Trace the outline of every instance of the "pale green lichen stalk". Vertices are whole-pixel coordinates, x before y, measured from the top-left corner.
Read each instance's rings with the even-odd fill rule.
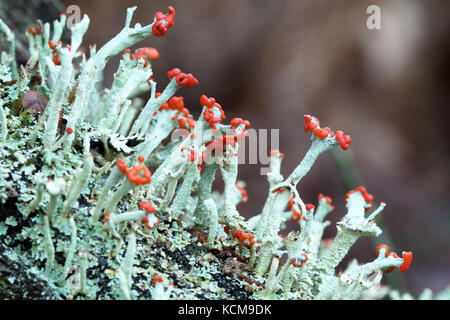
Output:
[[[354,260],[345,271],[337,274],[336,268],[360,236],[377,236],[382,232],[374,220],[386,204],[369,213],[374,198],[361,186],[346,195],[347,215],[337,224],[338,232],[333,242],[322,240],[323,231],[331,223],[324,220],[334,208],[329,197],[319,195],[318,207],[304,203],[296,188],[322,153],[333,148],[347,149],[352,139],[342,132],[323,128],[315,117],[305,116],[305,131],[311,131],[312,144],[303,159],[288,177],[284,178],[280,171],[284,155],[274,149],[270,154],[270,164],[268,196],[261,213],[246,221],[238,212],[238,203],[248,201],[243,182],[238,181],[238,149],[250,126],[248,121],[236,118],[225,124],[225,114],[215,98],[200,97],[201,113],[196,122],[184,104],[183,98],[174,96],[178,91],[199,84],[194,76],[175,68],[168,72],[169,81],[161,93],[157,92],[151,64],[160,56],[154,48],[140,48],[133,53],[127,48],[150,36],[163,36],[174,23],[175,11],[171,6],[168,14],[157,12],[151,24],[130,26],[134,8],[128,8],[123,30],[98,50],[92,45],[88,54],[79,50],[90,20],[86,16],[70,30],[70,45],[60,42],[66,20],[65,14],[51,25],[47,23],[28,30],[30,58],[26,66],[16,66],[14,32],[0,20],[0,33],[9,50],[1,53],[0,76],[0,222],[1,254],[6,255],[49,287],[51,295],[38,292],[36,297],[62,299],[377,299],[388,295],[395,300],[412,298],[380,284],[383,274],[398,269],[405,272],[412,260],[412,253],[395,254],[385,245],[379,246],[375,261],[360,264]],[[120,53],[122,58],[110,89],[101,89],[102,73],[109,59]],[[449,289],[435,296],[427,289],[419,299],[449,299]],[[219,176],[223,181],[223,191],[213,189],[213,183]],[[290,220],[294,221],[296,229],[282,236]],[[146,102],[136,95],[150,91],[150,97]],[[29,292],[23,298],[37,294]]]

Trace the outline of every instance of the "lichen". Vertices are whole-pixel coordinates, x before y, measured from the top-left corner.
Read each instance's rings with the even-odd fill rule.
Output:
[[[337,224],[338,232],[332,244],[322,241],[323,230],[331,223],[323,220],[334,208],[329,197],[319,194],[317,207],[304,203],[297,190],[298,185],[321,154],[332,148],[348,149],[352,139],[342,132],[321,127],[317,118],[306,115],[305,131],[311,131],[312,146],[287,179],[281,175],[280,169],[284,155],[275,149],[270,154],[269,191],[262,213],[246,221],[237,210],[237,205],[248,198],[238,178],[238,148],[250,125],[249,121],[236,118],[225,124],[225,115],[220,103],[204,95],[199,99],[203,111],[196,122],[184,104],[183,98],[174,96],[178,90],[199,84],[195,77],[176,68],[168,72],[169,83],[161,93],[156,92],[156,83],[152,76],[152,62],[160,56],[154,48],[143,48],[131,53],[129,47],[150,36],[163,36],[174,23],[175,11],[169,6],[169,14],[156,13],[152,24],[130,27],[134,8],[128,8],[124,28],[98,51],[93,45],[88,54],[79,50],[90,21],[86,15],[71,31],[71,43],[63,44],[60,40],[66,20],[64,13],[51,27],[49,23],[27,30],[30,58],[26,66],[17,66],[15,60],[14,34],[0,19],[0,30],[9,47],[9,53],[2,52],[0,68],[0,233],[2,253],[35,277],[41,296],[30,292],[13,298],[101,299],[375,299],[388,295],[392,298],[408,298],[379,284],[381,277],[396,268],[406,272],[413,254],[405,251],[401,258],[384,246],[378,248],[378,258],[365,264],[351,263],[344,272],[336,274],[336,268],[360,236],[377,236],[382,232],[374,220],[386,204],[370,212],[373,198],[362,186],[347,193],[347,215]],[[109,59],[121,52],[122,57],[111,88],[103,90],[100,83],[102,73]],[[279,234],[290,218],[298,228],[284,237]],[[212,184],[219,173],[224,183],[223,192],[213,190]],[[145,104],[137,95],[150,89],[150,97]],[[9,274],[5,280],[12,284],[22,281]],[[431,298],[432,294],[427,291],[420,297]],[[448,297],[448,290],[436,297]]]

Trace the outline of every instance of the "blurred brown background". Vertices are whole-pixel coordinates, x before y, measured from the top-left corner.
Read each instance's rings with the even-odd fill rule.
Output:
[[[174,67],[193,73],[200,82],[199,86],[180,90],[186,104],[196,116],[200,112],[199,95],[214,96],[225,109],[227,121],[236,116],[250,120],[254,128],[280,128],[280,150],[286,155],[281,172],[287,175],[299,162],[309,146],[309,135],[303,132],[303,114],[316,115],[324,125],[343,130],[352,136],[352,144],[348,152],[322,155],[307,177],[302,180],[299,189],[305,201],[315,203],[317,194],[323,193],[332,197],[337,209],[329,217],[335,223],[345,214],[344,195],[349,190],[363,183],[378,202],[387,201],[382,222],[387,233],[380,238],[360,240],[349,253],[363,263],[375,258],[374,246],[385,241],[399,253],[403,250],[412,250],[414,254],[413,264],[406,274],[392,273],[385,277],[386,282],[410,291],[415,297],[426,287],[439,292],[450,283],[450,239],[449,144],[450,130],[447,104],[450,98],[450,1],[389,1],[342,0],[336,1],[312,0],[259,0],[247,1],[163,0],[147,1],[63,0],[63,7],[73,4],[79,5],[82,13],[89,15],[91,23],[83,44],[102,45],[123,28],[126,7],[138,5],[132,22],[152,23],[154,11],[164,11],[171,4],[176,10],[175,24],[164,37],[145,40],[136,47],[151,46],[157,48],[162,57],[154,63],[155,79],[160,90],[167,84],[166,72]],[[248,217],[259,213],[267,194],[266,177],[260,175],[260,165],[240,165],[239,178],[246,181],[250,202],[239,207],[241,214]],[[370,30],[366,27],[367,7],[374,3],[381,7],[381,30]],[[104,84],[110,85],[119,60],[117,56],[108,64]],[[333,237],[337,229],[328,227],[325,237]]]

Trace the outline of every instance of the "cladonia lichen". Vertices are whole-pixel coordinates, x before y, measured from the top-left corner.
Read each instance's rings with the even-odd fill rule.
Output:
[[[342,272],[335,270],[356,241],[362,236],[378,236],[382,232],[375,220],[385,206],[384,202],[372,210],[373,197],[362,187],[349,191],[346,196],[347,215],[337,223],[338,232],[333,241],[322,240],[323,231],[331,223],[324,220],[334,208],[330,198],[319,193],[317,205],[304,203],[297,187],[322,153],[334,148],[348,149],[352,139],[348,135],[322,126],[317,118],[305,115],[305,131],[311,134],[311,146],[296,168],[285,178],[280,171],[284,155],[275,149],[270,152],[267,199],[261,213],[247,220],[238,212],[237,205],[248,198],[238,178],[238,151],[251,123],[236,117],[226,124],[222,106],[213,98],[202,95],[200,99],[201,114],[195,121],[178,92],[197,85],[199,80],[175,67],[167,73],[169,80],[162,92],[157,92],[151,64],[160,56],[155,48],[141,48],[132,52],[129,48],[145,38],[162,36],[174,25],[175,10],[169,6],[167,15],[158,11],[149,25],[131,24],[134,8],[128,8],[124,28],[101,48],[91,46],[88,53],[80,50],[83,37],[89,25],[87,15],[70,30],[70,44],[60,42],[66,19],[64,14],[50,26],[49,22],[27,30],[30,58],[25,67],[16,65],[14,32],[0,20],[0,33],[9,50],[1,54],[0,79],[0,234],[2,251],[47,284],[56,299],[377,299],[388,295],[392,298],[409,298],[380,284],[381,277],[395,269],[406,272],[412,260],[412,252],[394,253],[385,245],[379,245],[375,261],[363,263],[353,262]],[[122,57],[110,89],[101,89],[102,73],[109,59],[118,54]],[[297,227],[284,237],[281,233],[290,219]],[[223,190],[213,190],[213,181],[223,179]],[[151,97],[146,101],[136,96],[148,90]],[[433,294],[426,290],[420,298],[432,298]],[[449,297],[449,290],[435,297]]]

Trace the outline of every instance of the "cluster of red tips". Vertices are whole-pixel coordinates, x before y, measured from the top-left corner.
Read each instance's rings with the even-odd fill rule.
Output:
[[[324,199],[328,204],[331,208],[333,211],[335,207],[334,206],[332,203],[332,199],[328,196],[324,196],[323,194],[318,194],[318,198],[319,200]]]
[[[200,98],[200,104],[203,106],[207,107],[203,113],[204,120],[207,121],[212,129],[216,130],[216,124],[225,119],[225,115],[220,104],[216,102],[215,98],[208,98],[207,96],[203,95]],[[216,116],[213,110],[214,107],[218,109],[220,113],[220,117]]]
[[[116,159],[116,164],[119,170],[126,174],[126,172],[128,169],[126,164],[124,160],[120,158]]]
[[[148,184],[151,182],[151,173],[149,169],[144,165],[137,165],[130,168],[128,168],[124,160],[119,158],[120,159],[116,159],[116,164],[120,171],[122,171],[127,177],[129,181],[137,185]]]
[[[184,99],[183,97],[179,97],[173,96],[175,97],[171,97],[168,102],[168,106],[173,110],[179,110],[177,111],[183,112],[185,108],[184,103]],[[189,113],[187,110],[187,114],[189,114]]]
[[[188,155],[188,160],[191,162],[195,162],[197,159],[197,154],[194,150],[190,150],[190,151]]]
[[[307,261],[308,260],[308,256],[304,253],[301,253],[301,255],[292,259],[292,265],[297,268],[299,268],[303,266]]]
[[[174,68],[167,73],[167,74],[170,80],[174,77],[176,78],[176,81],[179,86],[185,86],[189,88],[193,86],[198,85],[198,81],[193,75],[189,73],[189,74],[182,73],[180,69],[176,68]]]
[[[154,207],[149,201],[146,200],[139,203],[139,207],[144,210],[148,213],[150,214],[154,214],[156,211],[156,209]]]
[[[52,60],[53,61],[55,65],[61,65],[61,63],[59,59],[59,53],[56,52]],[[48,42],[49,47],[55,52],[56,50],[56,44],[54,44],[50,39]],[[66,46],[69,51],[71,50],[71,46],[70,45],[66,45]],[[57,45],[62,45],[62,42],[58,40]]]
[[[283,161],[284,159],[284,154],[279,151],[280,150],[274,149],[269,152],[269,157],[273,156],[274,155],[278,155]]]
[[[400,269],[401,272],[405,272],[409,267],[412,261],[413,255],[414,254],[410,251],[406,252],[403,252],[402,255],[403,259],[403,263],[401,264]]]
[[[134,54],[130,54],[130,60],[139,59],[143,59],[144,61],[144,68],[148,66],[148,62],[146,58],[153,59],[157,59],[160,57],[158,51],[154,48],[148,47],[144,47],[146,48],[137,49]],[[129,49],[122,51],[122,54],[127,53],[131,52],[130,51]]]
[[[145,224],[147,228],[151,230],[154,229],[159,222],[159,218],[154,214],[156,210],[152,204],[148,201],[143,201],[139,203],[139,207],[147,212],[147,216],[143,217],[141,221]]]
[[[380,253],[379,252],[381,248],[385,248],[385,257],[387,258],[389,255],[390,248],[386,244],[382,244],[378,246],[377,245],[376,250],[377,255],[378,257]]]
[[[403,252],[402,255],[403,261],[400,267],[400,271],[402,272],[406,272],[412,261],[413,255],[414,254],[410,251],[406,252]],[[399,257],[395,252],[389,253],[389,248],[386,244],[382,244],[376,247],[377,256],[379,256],[379,252],[381,248],[385,248],[385,256],[386,258],[390,256],[394,257],[395,258],[399,258]],[[392,267],[385,270],[384,273],[389,273],[393,271],[396,267]]]
[[[169,110],[169,109],[177,111],[175,115],[171,120],[177,120],[180,128],[185,129],[193,129],[195,126],[195,121],[190,114],[189,110],[185,107],[184,102],[184,97],[177,97],[175,96],[170,98],[167,102],[163,104],[159,107],[159,111],[165,110]],[[157,98],[162,94],[160,93],[156,93],[155,96]]]
[[[58,121],[58,125],[61,125],[63,122],[63,118],[61,117],[59,117]],[[60,113],[61,115],[61,110]]]
[[[37,26],[34,28],[30,27],[28,30],[28,33],[33,34],[31,35],[41,34],[41,30],[39,26]]]
[[[152,32],[154,36],[159,37],[164,36],[167,32],[168,28],[170,28],[174,23],[175,15],[175,11],[173,7],[169,5],[168,9],[169,13],[170,14],[166,15],[161,12],[156,12],[154,15],[157,21],[153,24],[152,28]]]
[[[160,283],[164,282],[163,281],[163,279],[160,275],[154,274],[152,278],[152,284],[154,285],[159,282]]]
[[[246,247],[249,248],[255,244],[254,234],[246,233],[245,232],[241,230],[237,230],[232,233],[233,238],[234,237],[237,237],[240,242]]]
[[[320,127],[320,123],[318,119],[316,117],[308,116],[310,115],[305,115],[304,118],[306,122],[305,127],[304,125],[304,130],[305,132],[309,131],[313,131],[315,128]]]
[[[104,219],[102,220],[106,222],[111,220],[110,219],[111,212],[107,211],[109,212],[106,212],[102,219]]]
[[[315,206],[311,204],[305,204],[306,210],[311,211],[309,210],[314,210],[315,208]]]
[[[339,144],[343,150],[347,150],[351,142],[351,136],[345,135],[343,131],[339,130],[334,133],[331,129],[327,127],[321,128],[319,120],[315,117],[310,116],[305,114],[304,118],[306,122],[304,128],[305,132],[308,131],[312,131],[315,136],[322,140],[330,136],[336,140]]]
[[[130,182],[131,182],[137,185],[147,184],[151,182],[151,173],[149,169],[144,165],[137,165],[127,170],[127,176]],[[139,174],[141,171],[142,175]]]
[[[232,130],[233,130],[240,124],[244,124],[247,130],[251,125],[249,121],[248,120],[244,120],[240,118],[234,118],[230,121],[231,129]]]
[[[242,200],[242,202],[246,203],[248,200],[248,195],[245,189],[242,187],[236,184],[237,185],[235,185],[237,189],[241,192]]]
[[[73,133],[73,129],[69,127],[67,127],[65,131],[66,131],[66,133],[70,135],[71,134]]]
[[[345,196],[345,198],[346,202],[347,202],[350,195],[354,193],[359,192],[361,193],[364,199],[368,206],[366,207],[366,211],[367,211],[371,208],[372,204],[374,198],[373,195],[368,193],[365,187],[361,186],[357,188],[348,192]]]
[[[247,133],[248,132],[244,132],[236,135],[225,135],[218,137],[215,139],[206,143],[205,145],[212,154],[213,151],[216,155],[223,152],[226,148],[226,145],[230,145],[230,146],[234,147],[237,142],[242,139],[246,137]]]

